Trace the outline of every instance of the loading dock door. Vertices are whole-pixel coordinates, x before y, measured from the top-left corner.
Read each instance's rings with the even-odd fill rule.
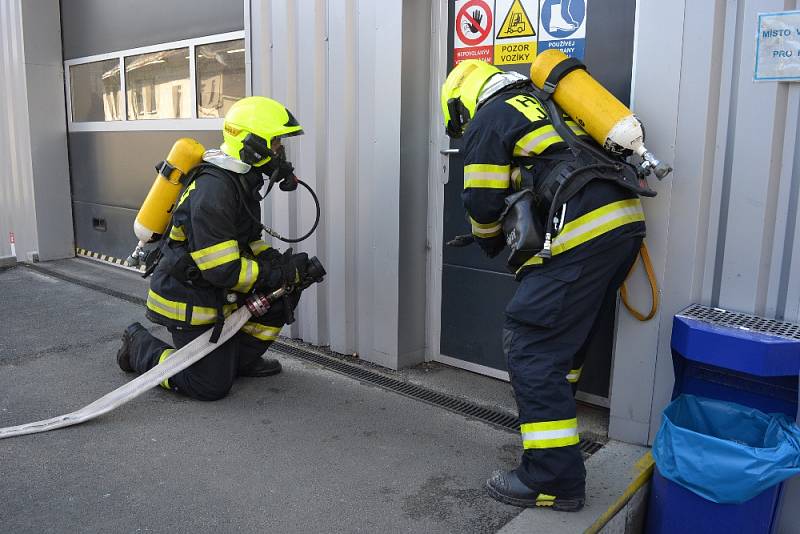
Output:
[[[516,289],[516,282],[506,269],[504,255],[490,260],[475,245],[465,248],[443,248],[440,361],[498,377],[508,377],[501,341],[504,308]],[[584,59],[591,73],[624,102],[629,103],[633,47],[635,0],[584,0],[571,0],[578,7],[585,6],[586,37],[584,42],[576,41],[576,47],[585,46]],[[485,42],[477,42],[488,19],[493,19],[494,33],[515,31],[524,32],[518,25],[512,30],[512,21],[521,19],[514,13],[516,2],[481,0],[468,2],[449,0],[448,71],[453,67],[455,36],[459,35],[458,47],[469,41],[477,44],[469,53],[476,57],[486,52]],[[601,400],[608,398],[613,335],[613,314],[608,314],[608,320],[590,351],[581,382],[581,389],[590,399]],[[463,188],[463,159],[456,153],[450,156],[449,182],[445,187],[443,214],[444,241],[471,231],[465,217],[460,195]],[[541,0],[543,21],[555,28],[558,24],[551,19],[560,14],[557,4],[570,0]],[[520,2],[530,20],[538,19],[537,0]],[[528,76],[530,63],[499,65],[503,70],[515,70]],[[458,35],[454,24],[458,9],[463,27]],[[490,15],[485,14],[484,7],[499,9]],[[494,46],[495,62],[499,63],[499,48]],[[451,148],[460,148],[460,140],[452,141]],[[562,26],[572,21],[558,19]],[[472,14],[477,9],[477,18]]]

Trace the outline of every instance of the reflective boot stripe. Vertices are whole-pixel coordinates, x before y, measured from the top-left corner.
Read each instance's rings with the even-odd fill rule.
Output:
[[[579,444],[579,439],[576,418],[565,420],[549,421],[533,423],[526,423],[521,425],[521,431],[524,449],[540,449],[561,447]]]
[[[175,349],[165,349],[161,354],[157,363],[160,364],[173,353]],[[171,387],[169,383],[169,379],[168,378],[160,383],[160,386],[167,390],[171,390]]]

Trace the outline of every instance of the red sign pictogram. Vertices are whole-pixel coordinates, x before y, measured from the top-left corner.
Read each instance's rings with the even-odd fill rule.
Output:
[[[9,232],[9,243],[11,244],[15,244],[15,236],[13,232]]]
[[[482,0],[471,0],[462,6],[456,17],[456,31],[459,38],[465,45],[472,46],[477,46],[484,42],[492,32],[493,25],[492,12],[489,6]]]

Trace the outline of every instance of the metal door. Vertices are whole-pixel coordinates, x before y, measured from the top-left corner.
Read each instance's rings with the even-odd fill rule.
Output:
[[[445,247],[443,251],[441,317],[440,361],[500,378],[508,378],[501,341],[504,308],[516,289],[516,283],[505,267],[504,255],[488,260],[475,245],[464,248]],[[572,0],[580,8],[584,8],[586,27],[584,62],[595,77],[624,102],[629,103],[633,48],[635,0],[582,0]],[[608,395],[614,324],[611,314],[591,349],[581,383],[581,390],[591,399],[603,404]],[[450,155],[449,180],[445,188],[443,215],[444,242],[455,236],[471,232],[465,216],[460,194],[463,188],[463,160],[456,152]],[[521,2],[530,18],[538,17],[538,3],[542,4],[543,23],[550,24],[549,17],[555,4],[570,0],[537,0]],[[453,67],[454,56],[456,3],[460,12],[465,3],[449,0],[448,71]],[[505,25],[511,1],[482,1],[477,3],[467,2],[469,6],[482,5],[502,8],[503,13],[493,13],[496,34]],[[514,70],[528,75],[530,63],[498,66],[505,70]],[[451,141],[451,149],[460,149],[460,141]],[[462,14],[460,18],[474,22]]]

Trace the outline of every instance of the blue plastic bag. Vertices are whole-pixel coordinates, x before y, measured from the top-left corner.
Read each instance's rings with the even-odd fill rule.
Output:
[[[792,476],[800,474],[800,428],[784,414],[766,414],[756,409],[733,403],[689,395],[681,395],[664,410],[662,423],[654,443],[652,453],[660,473],[666,478],[713,502],[736,504],[747,501],[772,486]]]

